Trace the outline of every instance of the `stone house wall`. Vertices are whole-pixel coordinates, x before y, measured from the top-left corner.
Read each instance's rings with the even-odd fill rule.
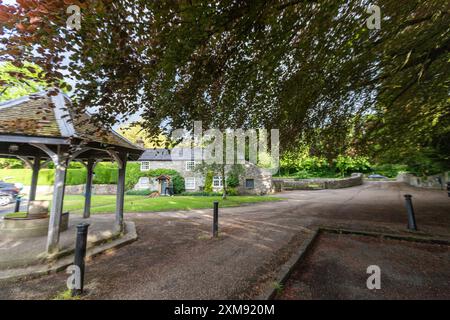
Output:
[[[164,169],[171,169],[176,171],[180,173],[183,178],[195,178],[195,189],[185,190],[188,191],[199,191],[202,186],[204,186],[204,178],[202,174],[194,171],[186,170],[186,161],[179,160],[181,161],[149,161],[150,165],[149,170]],[[139,184],[139,181],[135,188],[136,189],[142,189],[159,190],[159,184],[156,178],[150,178],[150,185],[148,186]]]
[[[245,163],[244,165],[245,173],[240,178],[240,185],[237,189],[240,194],[265,194],[273,192],[272,175],[268,170],[262,169],[250,163]],[[195,189],[186,190],[187,192],[200,191],[204,189],[205,182],[205,178],[203,174],[198,172],[186,170],[186,161],[178,160],[172,161],[149,161],[149,170],[160,169],[172,169],[177,171],[185,179],[189,177],[195,178]],[[150,178],[150,182],[149,185],[144,186],[138,183],[135,187],[135,189],[146,189],[150,187],[151,190],[158,190],[158,182],[154,179]],[[254,188],[246,188],[246,179],[254,179]],[[213,187],[213,191],[221,191],[222,187]],[[231,168],[231,166],[225,166],[226,174]]]

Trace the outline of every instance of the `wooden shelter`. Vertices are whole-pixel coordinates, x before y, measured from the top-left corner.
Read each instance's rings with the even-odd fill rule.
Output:
[[[68,165],[72,161],[78,161],[84,164],[87,169],[87,175],[85,193],[84,219],[90,217],[91,195],[93,179],[93,171],[96,164],[101,161],[115,161],[118,165],[118,177],[115,228],[117,232],[123,232],[123,213],[125,186],[125,174],[127,161],[136,161],[145,150],[123,138],[112,129],[100,127],[92,122],[89,114],[74,114],[70,98],[57,89],[51,90],[9,101],[0,104],[0,157],[7,158],[18,158],[24,161],[32,170],[31,187],[29,197],[29,202],[35,200],[39,170],[49,162],[53,162],[55,166],[55,175],[53,195],[50,211],[49,229],[47,239],[47,252],[51,254],[58,251],[61,218],[63,206],[65,183]]]

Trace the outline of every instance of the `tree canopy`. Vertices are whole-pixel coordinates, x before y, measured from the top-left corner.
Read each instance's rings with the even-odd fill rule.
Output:
[[[18,0],[16,5],[0,5],[1,47],[0,59],[21,67],[24,61],[39,65],[48,84],[60,84],[63,77],[70,78],[76,83],[73,94],[77,107],[83,109],[88,107],[97,109],[97,120],[111,125],[119,118],[126,119],[139,110],[143,113],[141,125],[155,135],[178,128],[191,128],[194,120],[202,120],[205,126],[221,128],[237,128],[260,127],[280,129],[280,142],[285,149],[297,146],[299,141],[308,141],[316,152],[339,154],[351,150],[372,154],[376,157],[389,157],[397,150],[396,157],[407,157],[418,151],[430,150],[441,161],[448,162],[450,126],[449,90],[450,78],[449,62],[450,32],[448,25],[450,2],[446,0],[377,1],[381,11],[381,30],[371,30],[366,27],[370,0],[285,0],[281,1],[249,0],[200,1],[100,0],[89,1],[73,0]],[[71,3],[81,7],[81,30],[67,29],[67,8]]]
[[[17,67],[7,61],[6,63],[0,63],[0,82],[2,85],[0,93],[0,102],[17,98],[43,90],[46,86],[45,82],[36,80],[38,79],[38,74],[41,70],[35,65],[27,63],[22,67]]]

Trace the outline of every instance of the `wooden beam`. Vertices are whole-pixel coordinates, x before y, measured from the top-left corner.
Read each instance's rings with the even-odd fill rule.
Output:
[[[123,168],[124,166],[124,161],[125,163],[129,155],[124,156],[112,150],[108,150],[107,148],[106,152],[107,151],[118,165],[119,169]]]
[[[120,155],[122,166],[119,167],[118,174],[117,192],[116,205],[115,228],[115,232],[123,232],[123,219],[124,203],[125,187],[125,183],[126,163],[127,155]]]
[[[60,228],[63,205],[65,184],[68,164],[68,158],[60,154],[58,157],[57,163],[55,163],[55,178],[52,202],[50,214],[49,228],[47,240],[47,253],[50,254],[56,253],[59,249],[59,244]]]
[[[87,173],[87,178],[85,188],[85,200],[83,218],[89,218],[90,216],[91,202],[92,191],[93,179],[93,173],[96,162],[94,159],[89,159],[86,165]]]
[[[49,226],[46,249],[48,254],[55,254],[59,249],[59,242],[61,218],[62,214],[66,178],[69,159],[69,155],[66,148],[62,146],[58,146],[58,150],[55,154],[47,145],[30,143],[33,146],[43,151],[51,158],[55,165],[55,177],[52,202],[50,213]]]
[[[37,186],[39,173],[41,166],[40,164],[41,160],[39,156],[38,156],[34,158],[34,161],[32,165],[32,176],[30,188],[29,201],[34,201],[36,197]]]

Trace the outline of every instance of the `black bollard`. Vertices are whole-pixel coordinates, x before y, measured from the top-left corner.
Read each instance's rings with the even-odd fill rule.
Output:
[[[450,197],[450,182],[447,182],[447,187],[448,197]]]
[[[15,207],[14,212],[19,212],[20,210],[21,201],[21,197],[19,196],[17,196],[16,199],[15,203]]]
[[[76,241],[75,254],[74,265],[78,267],[80,271],[80,289],[72,289],[72,296],[79,295],[83,293],[84,282],[85,260],[87,240],[88,229],[89,225],[88,223],[81,223],[77,225],[77,236]]]
[[[406,194],[408,195],[404,195],[405,199],[405,203],[408,214],[408,229],[410,230],[417,231],[417,227],[416,224],[414,211],[412,203],[412,195]]]
[[[217,238],[218,236],[218,207],[219,203],[218,201],[214,201],[213,216],[213,237]]]

